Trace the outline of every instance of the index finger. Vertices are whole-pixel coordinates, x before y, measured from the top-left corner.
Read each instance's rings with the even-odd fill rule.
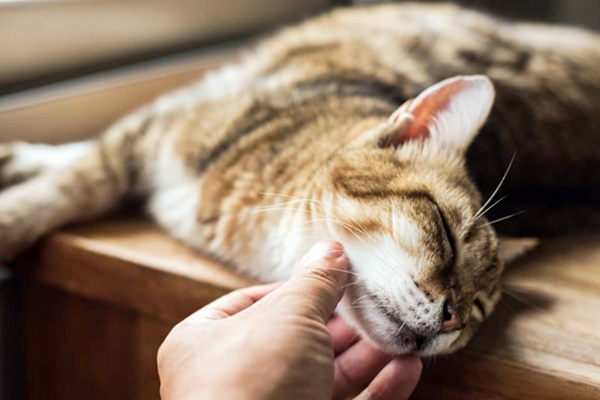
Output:
[[[343,246],[337,242],[324,240],[316,243],[298,264],[291,277],[280,289],[276,291],[270,299],[274,312],[291,312],[296,315],[306,317],[322,324],[327,322],[341,299],[348,279],[348,259],[343,252]]]

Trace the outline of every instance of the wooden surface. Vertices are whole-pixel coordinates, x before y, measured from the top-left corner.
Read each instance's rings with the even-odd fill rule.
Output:
[[[62,400],[147,400],[158,399],[159,383],[155,364],[156,350],[173,325],[139,314],[132,310],[81,297],[31,281],[27,286],[25,306],[26,384],[27,399]]]
[[[73,398],[156,399],[158,384],[155,371],[155,353],[159,343],[172,325],[214,297],[248,283],[227,269],[196,254],[162,233],[151,223],[138,218],[118,217],[117,219],[91,223],[70,228],[43,241],[30,256],[31,265],[25,269],[30,289],[27,296],[28,380],[32,399]],[[507,293],[491,319],[468,348],[454,355],[427,361],[424,376],[413,398],[420,399],[600,399],[600,233],[545,240],[539,250],[511,268],[506,275]],[[99,389],[109,384],[115,388],[110,396]]]

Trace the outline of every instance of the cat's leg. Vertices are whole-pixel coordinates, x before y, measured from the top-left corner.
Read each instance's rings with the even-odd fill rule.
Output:
[[[91,153],[95,145],[95,141],[86,141],[60,145],[34,144],[23,142],[16,142],[0,144],[0,189],[24,182],[40,174],[56,171],[66,167],[87,154]]]
[[[42,236],[68,223],[96,216],[108,211],[118,204],[123,197],[133,191],[137,194],[143,193],[145,183],[143,167],[148,154],[144,140],[147,135],[148,122],[140,120],[117,125],[100,140],[90,144],[84,155],[72,161],[66,166],[37,176],[0,192],[0,261],[9,260]]]

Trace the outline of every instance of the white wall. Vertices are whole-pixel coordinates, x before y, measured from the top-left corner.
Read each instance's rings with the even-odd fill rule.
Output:
[[[0,0],[0,88],[14,82],[125,57],[181,46],[262,30],[283,22],[297,19],[323,9],[329,4],[329,0],[53,0],[49,1],[29,0]]]

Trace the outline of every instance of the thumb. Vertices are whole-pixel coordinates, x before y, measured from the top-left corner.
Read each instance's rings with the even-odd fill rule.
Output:
[[[337,304],[341,300],[348,278],[348,260],[344,253],[341,244],[331,241],[320,241],[313,246],[297,266],[291,278],[272,294],[272,300],[287,312],[306,316],[325,324],[333,312]]]

